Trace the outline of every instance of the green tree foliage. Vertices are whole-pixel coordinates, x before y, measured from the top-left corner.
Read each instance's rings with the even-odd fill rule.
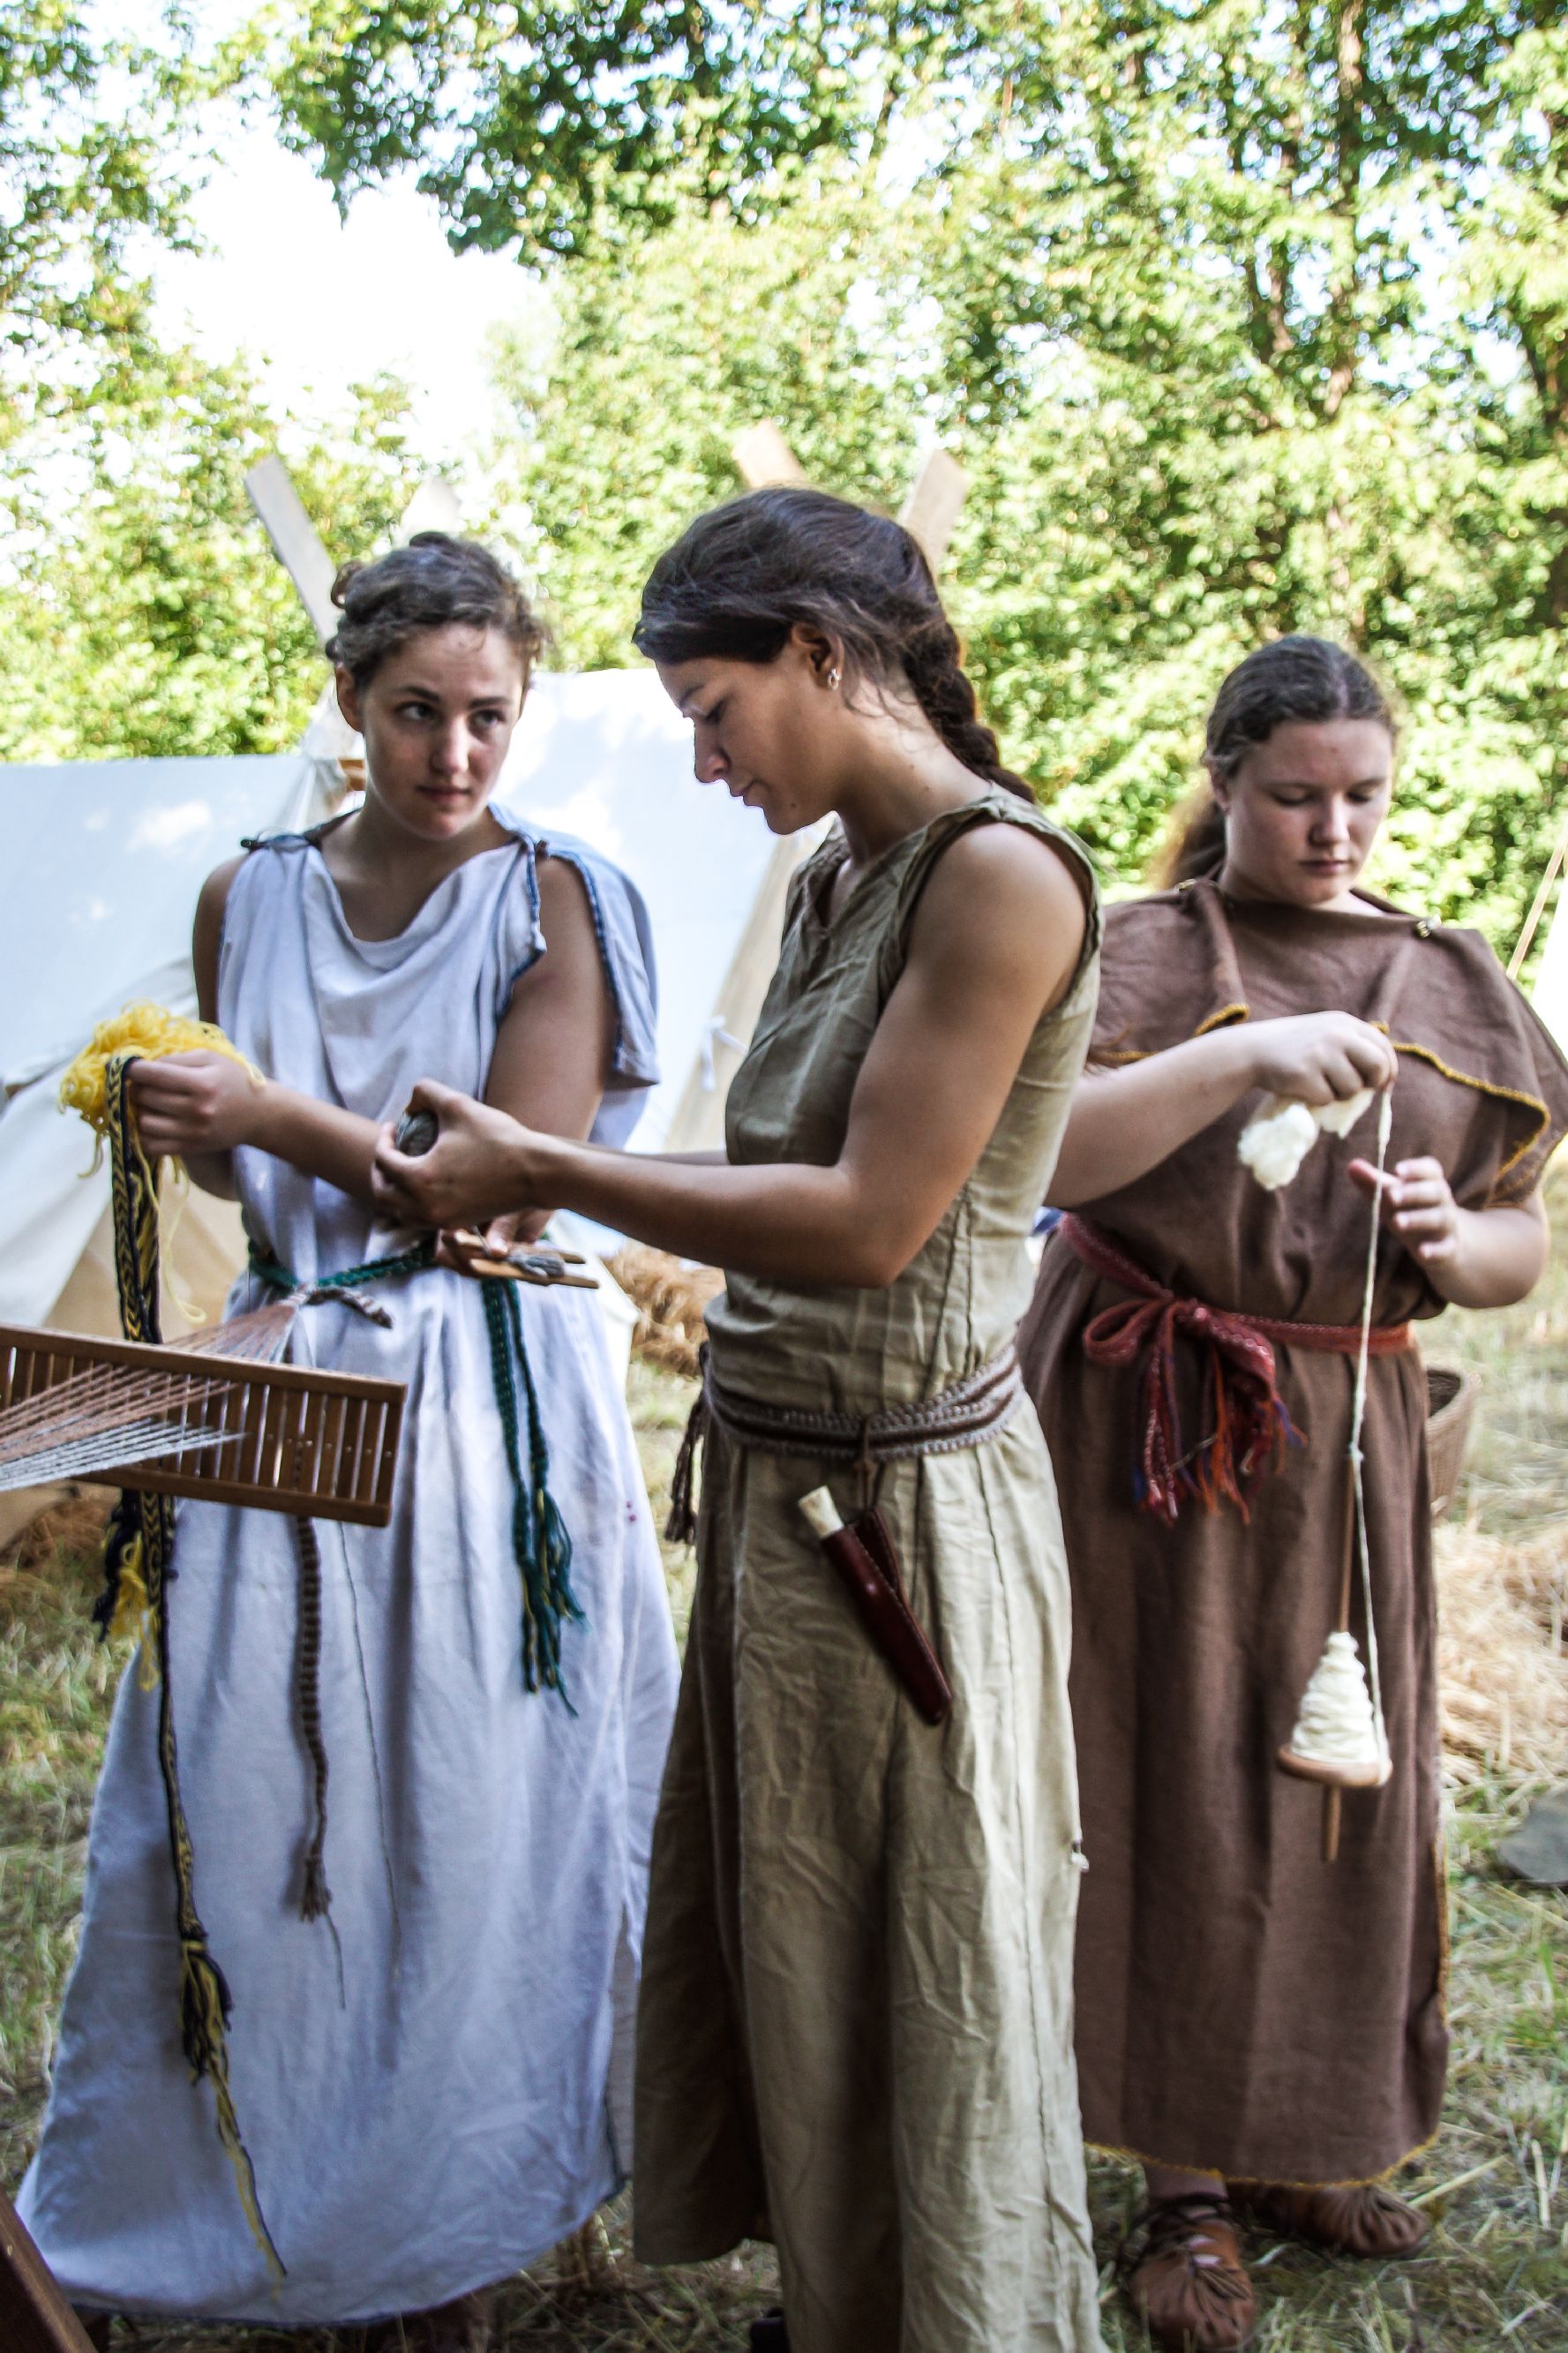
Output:
[[[159,351],[151,328],[148,272],[159,248],[186,239],[188,193],[178,164],[195,79],[186,24],[174,7],[145,12],[150,39],[140,44],[106,31],[110,13],[61,0],[17,0],[0,18],[0,757],[15,760],[273,750],[297,740],[322,678],[311,630],[249,507],[244,471],[280,442],[331,544],[346,554],[385,541],[418,476],[407,447],[404,393],[393,384],[363,387],[345,417],[311,426],[271,417],[244,366],[215,367],[187,351]]]
[[[1561,631],[1568,576],[1568,35],[1543,0],[1516,9],[1458,0],[1226,0],[1198,12],[1166,0],[1025,5],[837,18],[836,142],[807,143],[742,205],[695,204],[640,240],[604,234],[562,288],[555,352],[504,363],[521,428],[509,485],[532,513],[543,567],[576,652],[617,659],[638,574],[686,512],[733,486],[723,453],[737,423],[775,417],[818,480],[897,503],[923,419],[959,446],[973,482],[947,586],[1008,750],[1128,882],[1139,875],[1193,766],[1204,707],[1223,667],[1260,638],[1296,627],[1341,634],[1377,659],[1407,710],[1404,802],[1382,853],[1388,885],[1510,941],[1568,805]]]
[[[810,159],[876,161],[903,100],[932,79],[935,57],[974,46],[966,0],[934,0],[911,12],[898,0],[811,0],[806,7],[742,0],[708,7],[697,0],[285,0],[264,12],[230,51],[231,71],[262,75],[275,93],[286,137],[314,157],[341,198],[411,164],[447,213],[457,246],[520,250],[531,262],[581,254],[627,230],[668,227],[689,205],[744,220],[778,208],[793,166]]]
[[[555,0],[273,0],[227,60],[269,90],[286,137],[313,155],[340,196],[411,168],[444,209],[454,243],[510,251],[546,278],[553,334],[512,336],[497,362],[513,427],[493,455],[494,527],[529,553],[574,659],[621,661],[643,570],[689,512],[736,486],[728,447],[738,427],[771,416],[816,480],[896,506],[932,430],[958,448],[973,483],[945,583],[1007,751],[1131,883],[1194,770],[1202,712],[1222,668],[1258,639],[1292,627],[1331,630],[1370,651],[1407,709],[1405,796],[1383,857],[1393,887],[1509,941],[1568,804],[1563,641],[1568,591],[1568,37],[1553,0],[879,0],[557,5]],[[91,647],[112,740],[129,743],[139,702],[153,741],[263,742],[282,723],[292,610],[257,601],[236,456],[263,433],[247,388],[175,363],[167,416],[138,408],[148,462],[77,435],[61,463],[85,468],[91,492],[51,610],[26,644]],[[12,741],[68,740],[38,685],[13,700]],[[374,450],[358,512],[381,513],[408,459]]]
[[[913,471],[921,405],[929,396],[921,346],[874,297],[867,273],[868,247],[850,204],[789,216],[763,237],[717,217],[696,218],[565,276],[557,291],[553,332],[542,344],[521,329],[500,342],[494,372],[512,421],[494,458],[495,526],[521,547],[549,603],[560,658],[574,666],[624,666],[642,581],[655,554],[697,511],[739,488],[731,447],[738,431],[763,417],[785,418],[794,449],[812,477],[854,497],[897,500]]]
[[[0,578],[0,757],[13,761],[270,752],[296,743],[326,676],[310,624],[250,508],[242,480],[248,468],[280,445],[304,501],[339,558],[376,549],[391,537],[420,474],[409,453],[404,389],[389,382],[359,388],[346,415],[325,426],[273,417],[243,367],[219,368],[178,353],[150,365],[116,405],[99,401],[74,435],[58,426],[14,448],[0,478],[0,514],[7,559]]]
[[[67,0],[15,0],[0,16],[0,421],[15,431],[44,396],[82,390],[93,369],[145,344],[147,287],[138,269],[153,241],[182,235],[186,190],[167,160],[168,131],[183,84],[182,47],[177,25],[162,50],[100,35],[98,16]]]

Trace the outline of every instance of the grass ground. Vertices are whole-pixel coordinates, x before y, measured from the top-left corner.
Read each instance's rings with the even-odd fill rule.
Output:
[[[1263,2299],[1260,2353],[1568,2353],[1568,1898],[1512,1882],[1493,1859],[1497,1841],[1542,1785],[1491,1758],[1474,1765],[1450,1803],[1452,2072],[1442,2134],[1401,2186],[1423,2201],[1435,2227],[1420,2256],[1397,2267],[1342,2265],[1262,2238],[1253,2242]],[[0,2178],[14,2188],[36,2136],[59,1996],[72,1954],[91,1790],[119,1659],[92,1642],[86,1617],[94,1585],[91,1508],[68,1507],[0,1561]],[[760,2248],[721,2263],[655,2275],[630,2261],[625,2209],[502,2293],[500,2335],[508,2353],[703,2353],[743,2345],[746,2322],[777,2293],[770,2255]],[[1568,1250],[1533,1301],[1504,1315],[1447,1318],[1434,1353],[1477,1368],[1485,1386],[1470,1472],[1457,1510],[1473,1529],[1517,1545],[1568,1526]],[[1109,2353],[1131,2353],[1143,2344],[1116,2291],[1111,2254],[1139,2189],[1128,2168],[1104,2161],[1092,2168],[1092,2198]],[[689,1392],[678,1379],[635,1366],[630,1398],[655,1503],[662,1502]],[[123,2331],[125,2353],[325,2353],[334,2340],[260,2330],[159,2330]],[[670,1595],[681,1635],[690,1606],[690,1563],[669,1556]],[[1558,1229],[1568,1237],[1568,1187],[1553,1202]]]

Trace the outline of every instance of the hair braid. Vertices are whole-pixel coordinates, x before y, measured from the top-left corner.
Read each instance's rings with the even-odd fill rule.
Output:
[[[929,722],[953,755],[972,772],[1029,800],[1035,797],[1027,784],[1003,765],[996,735],[981,717],[975,690],[963,668],[961,643],[940,606],[922,629],[912,633],[901,651],[901,664],[910,688]]]
[[[650,659],[675,664],[705,657],[765,664],[776,659],[796,625],[811,626],[841,644],[847,673],[874,682],[904,680],[931,727],[963,765],[978,776],[1032,800],[1031,787],[1002,765],[996,737],[980,718],[973,686],[963,670],[960,644],[944,612],[929,564],[912,535],[891,519],[818,491],[791,485],[752,491],[701,516],[658,560],[645,587],[634,641]]]

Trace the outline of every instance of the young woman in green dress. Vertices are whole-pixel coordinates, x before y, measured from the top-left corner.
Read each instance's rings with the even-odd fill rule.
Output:
[[[1051,1470],[1033,1417],[1019,1402],[1012,1337],[1030,1285],[1025,1239],[1053,1161],[1093,1018],[1099,923],[1087,861],[999,765],[921,553],[899,525],[818,492],[763,491],[700,519],[654,568],[637,638],[694,730],[697,771],[784,833],[837,819],[793,886],[780,965],[728,1104],[724,1155],[636,1157],[560,1142],[433,1082],[415,1091],[441,1125],[427,1158],[379,1153],[384,1201],[398,1214],[446,1228],[536,1205],[564,1204],[661,1248],[724,1266],[728,1289],[711,1311],[699,1581],[673,1748],[658,1822],[638,2042],[636,2238],[650,2261],[708,2259],[756,2234],[778,2242],[785,2314],[755,2337],[805,2353],[1091,2353],[1100,2344],[1071,2050],[1071,1947],[1079,1874],[1077,1799],[1066,1700],[1067,1583]],[[846,1519],[872,1493],[901,1556],[908,1598],[954,1694],[944,1723],[925,1722],[864,1629],[798,1504],[826,1485]]]

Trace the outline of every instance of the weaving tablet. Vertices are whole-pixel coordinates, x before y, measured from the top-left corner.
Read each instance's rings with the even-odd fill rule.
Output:
[[[312,1367],[0,1324],[0,1439],[5,1436],[9,1411],[90,1373],[99,1395],[121,1367],[130,1380],[156,1380],[160,1413],[173,1432],[189,1431],[188,1440],[84,1474],[124,1487],[379,1526],[388,1523],[405,1388],[398,1383]],[[71,1392],[63,1393],[58,1433],[62,1443],[72,1438]]]

